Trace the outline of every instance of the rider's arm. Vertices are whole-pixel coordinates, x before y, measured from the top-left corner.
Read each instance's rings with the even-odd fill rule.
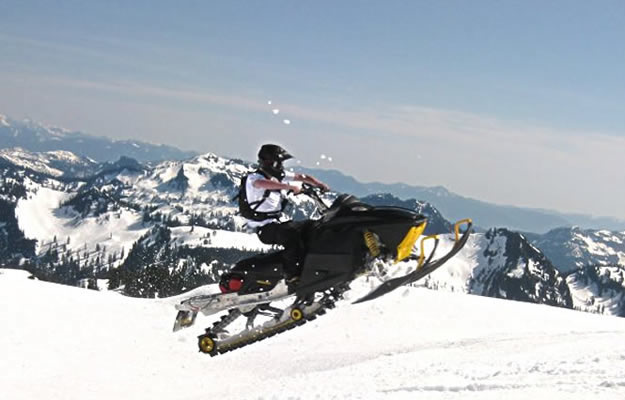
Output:
[[[326,191],[330,190],[328,186],[311,175],[303,174],[296,173],[294,179],[294,180],[303,182],[321,188]]]
[[[259,179],[253,182],[254,187],[269,190],[283,190],[292,191],[297,194],[301,190],[298,186],[290,185],[288,184],[266,179]]]

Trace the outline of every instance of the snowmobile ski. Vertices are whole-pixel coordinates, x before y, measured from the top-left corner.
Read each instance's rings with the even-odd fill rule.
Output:
[[[438,244],[438,238],[435,236],[430,236],[422,239],[422,246],[421,255],[408,257],[406,260],[413,260],[418,259],[423,260],[424,255],[423,248],[423,242],[429,238],[433,238],[436,242],[433,250],[424,264],[420,263],[416,270],[406,275],[388,280],[366,295],[354,302],[353,304],[361,303],[378,298],[396,289],[401,286],[407,285],[415,282],[426,276],[443,265],[460,251],[464,246],[469,238],[472,222],[469,218],[457,222],[454,227],[455,233],[455,240],[454,245],[450,251],[444,256],[434,261],[431,261]],[[464,233],[460,236],[459,229],[462,224],[468,224]]]

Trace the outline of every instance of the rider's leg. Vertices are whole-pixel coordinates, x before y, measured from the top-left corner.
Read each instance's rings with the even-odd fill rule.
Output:
[[[292,221],[281,223],[274,223],[263,226],[258,231],[259,238],[263,243],[270,244],[277,244],[283,246],[284,250],[281,252],[283,259],[285,278],[288,279],[299,276],[301,273],[305,247],[303,237],[304,232],[313,222],[307,220],[305,221]]]
[[[259,279],[264,281],[268,279],[272,282],[277,282],[276,277],[282,277],[282,266],[283,258],[280,251],[266,254],[260,254],[238,261],[231,270],[221,276],[219,286],[222,293],[238,292],[241,289],[254,291],[253,285],[254,279]],[[246,284],[246,276],[250,276],[252,280]]]

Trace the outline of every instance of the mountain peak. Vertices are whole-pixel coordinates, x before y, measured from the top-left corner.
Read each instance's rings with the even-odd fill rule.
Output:
[[[435,187],[430,187],[429,189],[435,196],[442,197],[447,197],[453,195],[443,186],[433,186]]]
[[[167,190],[167,189],[181,192],[185,193],[189,187],[189,178],[185,174],[184,164],[185,163],[181,164],[175,177],[164,183],[160,188]]]
[[[56,177],[67,176],[83,176],[91,174],[98,163],[86,157],[80,157],[68,151],[59,150],[44,152],[32,152],[19,147],[5,149],[0,149],[0,159],[9,164],[18,167]]]
[[[101,162],[117,160],[122,155],[132,157],[141,162],[156,161],[171,159],[180,160],[195,156],[197,152],[183,151],[174,147],[165,145],[155,145],[147,142],[134,140],[116,140],[102,136],[94,136],[78,131],[72,131],[59,127],[40,123],[28,118],[18,121],[13,120],[0,113],[0,128],[9,127],[10,129],[0,129],[0,148],[10,148],[21,147],[33,152],[44,152],[54,150],[66,150]]]

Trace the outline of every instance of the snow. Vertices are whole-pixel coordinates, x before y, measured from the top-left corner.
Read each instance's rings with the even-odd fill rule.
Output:
[[[3,115],[0,114],[0,125],[9,127],[10,125],[7,120],[7,117]]]
[[[67,129],[61,127],[51,126],[47,126],[39,125],[44,129],[51,135],[51,139],[55,140],[59,140],[67,136],[67,134],[71,133],[71,131]]]
[[[214,190],[214,188],[206,189],[209,181],[212,175],[218,173],[223,173],[227,175],[239,177],[248,170],[244,165],[231,163],[226,159],[210,153],[181,162],[164,162],[156,166],[150,177],[137,177],[134,184],[138,190],[153,195],[157,195],[159,185],[174,179],[183,167],[184,174],[188,179],[188,190],[183,194],[183,198],[191,200],[196,199],[202,194],[208,194]]]
[[[590,254],[602,256],[613,254],[615,254],[614,250],[608,246],[602,243],[598,243],[592,240],[592,238],[579,234],[574,235],[584,242]]]
[[[59,160],[63,160],[77,163],[81,161],[81,158],[73,153],[69,151],[59,150],[55,151],[50,151],[43,153],[54,159]]]
[[[235,179],[246,170],[245,166],[208,153],[183,162],[162,162],[150,173],[139,173],[126,170],[106,178],[112,180],[117,179],[125,184],[123,195],[134,199],[135,203],[160,205],[158,212],[165,216],[177,218],[185,224],[189,221],[190,213],[205,214],[209,220],[214,222],[223,216],[234,213],[231,201],[232,194],[225,190],[215,190],[209,182],[210,178],[217,173],[223,173]],[[64,186],[59,182],[50,181],[44,186],[28,181],[28,199],[21,199],[18,203],[16,212],[20,227],[28,238],[38,239],[39,252],[46,249],[44,244],[53,242],[55,235],[59,243],[65,243],[70,236],[70,248],[90,250],[98,244],[110,253],[119,253],[122,248],[129,249],[136,240],[146,232],[149,226],[142,224],[141,213],[130,209],[122,208],[118,211],[109,211],[97,217],[80,218],[76,212],[68,207],[59,208],[59,205],[70,198],[71,194],[51,189]],[[176,177],[182,167],[188,180],[188,189],[183,193],[160,186]],[[76,162],[67,152],[48,152],[44,158],[34,158],[42,164],[39,169],[49,169],[45,172],[52,173],[45,162],[51,159]],[[28,153],[20,154],[18,158],[21,166],[28,160]],[[213,243],[222,243],[227,235],[218,234],[214,239]],[[246,244],[249,240],[236,237],[232,238]],[[0,153],[0,156],[11,155],[10,150]],[[249,248],[262,248],[252,243]],[[85,248],[85,237],[89,242]],[[58,170],[56,175],[62,174]]]
[[[567,276],[567,282],[571,292],[574,308],[585,311],[602,313],[610,315],[618,315],[620,312],[620,305],[623,300],[623,294],[614,291],[610,289],[605,289],[601,290],[595,282],[587,284],[577,279],[575,275]],[[619,266],[599,266],[598,275],[602,277],[615,279],[615,282],[619,282],[619,277],[622,277],[624,270]],[[621,286],[624,286],[622,281],[620,281]]]
[[[488,273],[489,268],[496,268],[501,265],[505,264],[506,258],[505,259],[506,237],[497,237],[491,245],[484,234],[478,233],[471,235],[462,251],[453,257],[453,261],[445,265],[445,268],[441,268],[435,271],[427,277],[425,281],[427,286],[448,290],[455,292],[467,292],[468,288],[467,286],[472,278],[481,273]],[[436,254],[440,255],[445,254],[451,250],[454,242],[454,235],[449,234],[447,235],[439,235],[440,242]],[[430,253],[432,243],[425,242],[431,247],[425,246],[426,253]],[[490,256],[484,254],[486,248],[495,253]],[[475,282],[476,290],[482,290],[480,282]]]
[[[64,175],[62,171],[58,169],[50,167],[46,163],[48,160],[34,153],[31,153],[20,148],[15,148],[11,149],[0,150],[0,157],[15,165],[19,165],[27,169],[29,169],[53,176],[59,176]]]
[[[611,314],[618,305],[619,297],[599,296],[597,287],[594,285],[586,286],[570,277],[566,279],[571,293],[574,308],[580,310],[591,312],[600,312],[599,310],[603,308],[603,312]]]
[[[10,322],[3,325],[0,337],[0,387],[5,399],[188,399],[396,399],[587,399],[616,399],[625,397],[625,320],[556,308],[418,288],[401,289],[375,301],[358,305],[343,302],[325,316],[296,329],[236,351],[211,358],[196,351],[196,337],[213,319],[199,317],[195,327],[176,333],[171,332],[175,311],[172,305],[180,299],[149,300],[128,298],[112,292],[99,292],[26,279],[24,271],[0,270],[0,320]]]
[[[166,182],[176,177],[180,169],[180,167],[179,163],[171,162],[166,163],[169,164],[164,168],[159,168],[159,171],[157,177],[161,182]]]
[[[171,228],[172,236],[180,242],[192,247],[238,248],[242,250],[259,251],[269,250],[272,247],[264,244],[259,240],[257,235],[243,232],[237,232],[199,227],[193,227],[193,232],[189,226]]]
[[[109,252],[119,252],[123,247],[127,250],[150,228],[141,224],[141,214],[123,208],[116,212],[107,213],[97,218],[77,218],[73,211],[67,208],[58,208],[60,204],[70,198],[71,194],[40,186],[29,198],[19,200],[15,211],[19,226],[27,238],[34,238],[38,240],[37,247],[40,252],[42,243],[51,243],[56,235],[58,243],[66,243],[68,236],[70,240],[68,247],[72,249],[83,249],[86,244],[90,250],[98,244],[106,246]]]
[[[506,274],[512,278],[522,278],[524,274],[524,267],[525,267],[522,263],[518,263],[513,270],[512,270]],[[528,260],[529,264],[529,271],[536,270],[536,267],[533,260]]]
[[[0,157],[13,164],[22,168],[29,169],[52,176],[57,177],[64,175],[66,173],[60,169],[50,166],[54,163],[63,163],[67,167],[73,167],[79,169],[86,169],[94,165],[96,162],[87,158],[82,158],[68,151],[53,151],[37,153],[25,150],[19,147],[7,149],[0,149]]]

